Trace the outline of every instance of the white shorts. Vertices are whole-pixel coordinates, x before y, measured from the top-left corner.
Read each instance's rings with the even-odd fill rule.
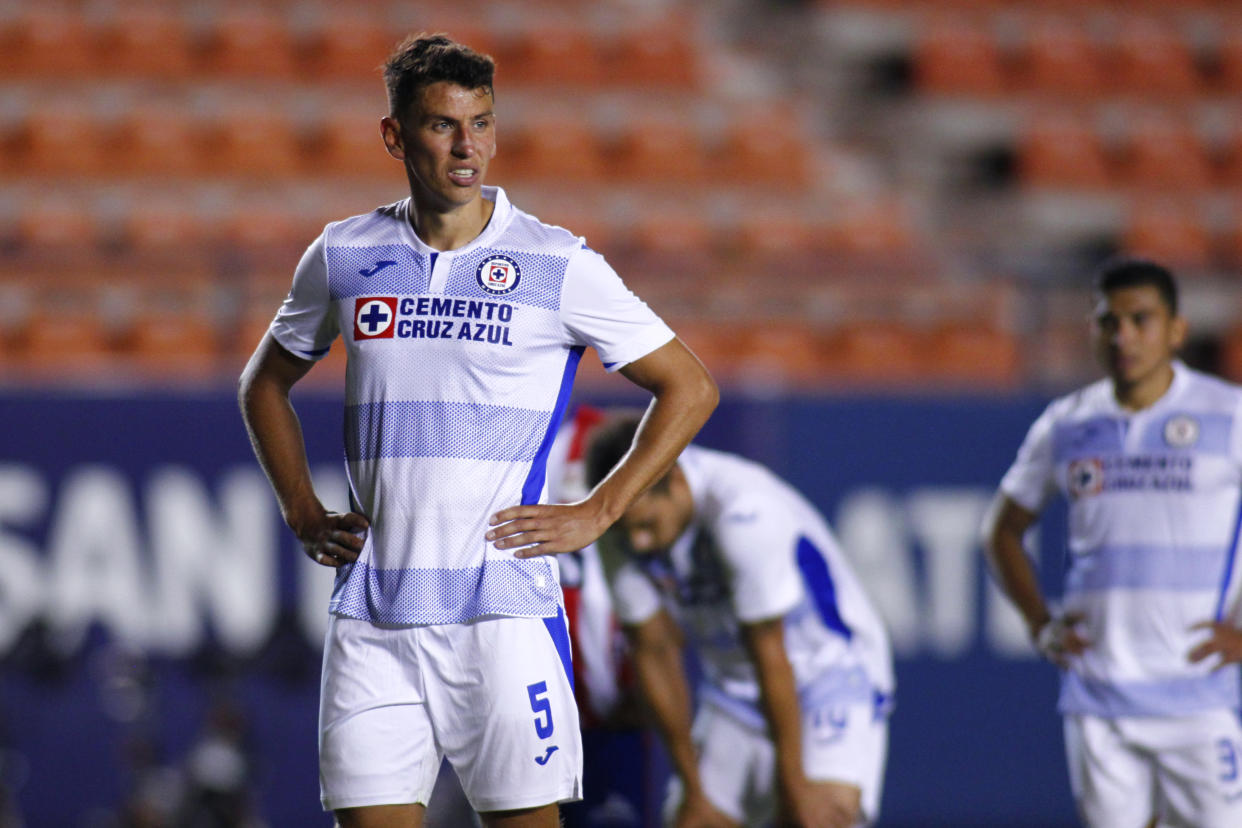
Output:
[[[699,772],[707,799],[719,810],[746,826],[767,824],[776,817],[779,803],[775,775],[775,747],[769,736],[710,703],[703,704],[696,715],[692,734],[699,751]],[[875,821],[878,815],[887,753],[887,719],[871,703],[855,703],[804,711],[802,733],[804,770],[809,780],[841,783],[858,787],[861,794],[861,826]],[[670,825],[682,798],[682,784],[675,775],[670,781],[664,809],[665,820]]]
[[[1236,714],[1225,709],[1184,717],[1123,717],[1113,719],[1081,715],[1065,715],[1064,729],[1071,784],[1083,822],[1092,828],[1143,828],[1156,815],[1160,825],[1200,828],[1237,828],[1242,825],[1242,727]]]
[[[379,626],[355,619],[332,616],[326,635],[321,686],[319,729],[321,801],[326,810],[386,804],[428,803],[443,756],[452,764],[472,807],[481,812],[527,808],[581,798],[582,739],[572,687],[568,634],[563,616],[548,619],[491,617],[463,624],[409,627]]]

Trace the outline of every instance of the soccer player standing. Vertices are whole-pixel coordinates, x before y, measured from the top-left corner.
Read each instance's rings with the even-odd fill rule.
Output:
[[[598,543],[619,618],[629,636],[637,678],[668,750],[675,774],[666,801],[666,819],[680,828],[769,824],[847,828],[877,819],[887,747],[887,722],[894,686],[888,635],[820,514],[802,495],[763,467],[741,457],[692,445],[687,447],[672,470],[636,501]],[[627,451],[637,422],[623,419],[598,428],[587,455],[588,482],[603,479]],[[703,667],[698,709],[692,720],[688,681],[683,667],[682,634]]]
[[[452,763],[472,804],[490,826],[556,826],[558,802],[580,796],[581,749],[555,554],[583,548],[605,530],[643,489],[665,472],[716,405],[716,387],[700,363],[582,239],[522,212],[484,178],[496,147],[492,60],[439,34],[403,42],[384,65],[389,111],[379,124],[388,153],[404,164],[411,197],[376,211],[329,224],[298,264],[291,292],[241,377],[240,404],[258,458],[271,481],[285,519],[314,561],[337,569],[321,682],[320,729],[321,800],[344,828],[418,827],[443,755]],[[590,345],[606,365],[654,395],[625,463],[579,502],[563,505],[541,504],[546,456],[567,402],[579,356]],[[352,512],[328,513],[313,492],[303,439],[288,393],[340,335],[347,352],[345,443]]]
[[[1071,784],[1082,818],[1092,828],[1137,827],[1151,823],[1216,828],[1242,825],[1242,741],[1238,667],[1220,665],[1236,658],[1239,581],[1236,569],[1242,476],[1242,389],[1188,368],[1174,357],[1186,337],[1187,323],[1179,314],[1176,282],[1168,270],[1150,261],[1127,259],[1108,262],[1096,275],[1093,338],[1106,378],[1051,403],[1031,428],[1000,488],[984,527],[986,553],[995,578],[1022,615],[1040,652],[1063,669],[1060,696]],[[1054,490],[1068,499],[1069,538],[1062,607],[1048,606],[1022,540]]]

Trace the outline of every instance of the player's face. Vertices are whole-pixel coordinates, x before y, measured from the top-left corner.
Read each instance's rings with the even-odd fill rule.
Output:
[[[663,552],[669,549],[689,524],[693,509],[692,499],[683,479],[677,474],[678,479],[671,479],[666,486],[656,486],[638,497],[617,523],[617,527],[624,535],[632,550],[639,554],[649,554]]]
[[[436,82],[425,87],[413,102],[399,122],[391,117],[385,117],[381,123],[384,139],[391,155],[405,162],[416,198],[422,207],[446,212],[478,200],[488,166],[496,151],[495,120],[492,94],[484,88],[471,89],[449,82]]]
[[[1145,285],[1113,290],[1099,300],[1096,308],[1093,329],[1097,356],[1116,386],[1123,390],[1137,387],[1147,380],[1157,379],[1166,375],[1176,351],[1184,341],[1187,326],[1181,317],[1173,315],[1155,287]]]

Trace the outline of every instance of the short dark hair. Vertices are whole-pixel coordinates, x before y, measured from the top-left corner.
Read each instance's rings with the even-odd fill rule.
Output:
[[[1107,261],[1097,269],[1094,279],[1094,290],[1103,297],[1115,290],[1134,287],[1150,286],[1156,289],[1171,315],[1175,316],[1178,312],[1178,289],[1175,278],[1167,268],[1151,260],[1131,257],[1117,257]]]
[[[589,488],[593,488],[617,466],[632,446],[641,419],[638,415],[627,413],[614,416],[595,428],[590,435],[584,457],[586,483]]]
[[[403,115],[422,89],[436,82],[450,82],[468,89],[485,88],[489,94],[494,94],[493,84],[495,63],[493,59],[453,40],[444,33],[419,33],[408,37],[399,44],[383,65],[383,75],[387,91],[390,115],[399,119]]]

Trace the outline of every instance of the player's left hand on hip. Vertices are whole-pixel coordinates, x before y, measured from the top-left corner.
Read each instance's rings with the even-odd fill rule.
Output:
[[[1212,633],[1207,639],[1189,651],[1188,660],[1194,664],[1203,661],[1214,655],[1219,657],[1217,668],[1230,664],[1242,662],[1242,631],[1228,623],[1216,621],[1205,621],[1192,625],[1191,630],[1208,630]]]
[[[491,517],[490,524],[493,528],[484,535],[497,549],[516,549],[515,557],[524,558],[578,551],[597,539],[606,528],[595,509],[584,503],[570,504],[535,504],[515,506],[502,510]]]

